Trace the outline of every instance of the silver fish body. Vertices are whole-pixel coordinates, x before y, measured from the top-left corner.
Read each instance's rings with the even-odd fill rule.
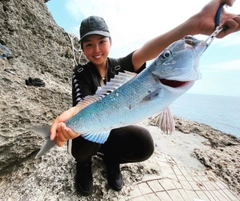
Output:
[[[137,123],[143,120],[158,114],[170,105],[174,101],[193,86],[195,81],[201,78],[201,74],[199,72],[199,59],[206,48],[206,43],[191,36],[187,36],[173,43],[162,52],[147,68],[137,75],[129,72],[124,73],[120,73],[98,92],[93,96],[87,98],[78,104],[82,109],[74,116],[65,122],[67,126],[76,132],[81,134],[82,137],[88,140],[99,143],[104,143],[107,139],[112,129]],[[54,141],[46,143],[51,143],[51,146],[48,146],[48,150],[44,148],[47,145],[44,145],[37,156],[41,155],[48,151],[55,143]]]

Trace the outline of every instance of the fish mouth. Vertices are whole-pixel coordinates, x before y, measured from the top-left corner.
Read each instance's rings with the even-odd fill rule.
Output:
[[[192,36],[188,35],[184,37],[184,39],[185,43],[189,45],[194,47],[199,45],[199,44],[203,42],[199,40]]]
[[[160,82],[164,85],[174,88],[177,88],[182,87],[190,83],[190,81],[178,81],[174,80],[160,79]]]

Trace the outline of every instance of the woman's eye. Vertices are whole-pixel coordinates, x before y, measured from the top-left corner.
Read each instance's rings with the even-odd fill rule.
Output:
[[[90,43],[86,44],[85,43],[84,47],[91,47],[93,45]]]
[[[172,52],[168,50],[167,50],[163,52],[161,56],[163,58],[161,59],[166,59],[170,57],[172,54]]]
[[[101,44],[106,42],[106,40],[103,40],[99,42],[101,43]]]

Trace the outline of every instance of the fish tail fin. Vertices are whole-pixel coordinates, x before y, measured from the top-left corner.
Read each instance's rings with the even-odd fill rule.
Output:
[[[38,158],[48,152],[56,143],[56,141],[54,140],[50,140],[50,126],[48,125],[43,125],[45,126],[33,127],[28,130],[30,130],[35,133],[36,133],[41,136],[45,139],[45,141],[40,150],[35,157],[36,158]]]
[[[161,129],[163,133],[168,134],[172,134],[175,130],[175,122],[172,114],[171,113],[169,108],[168,107],[166,108],[156,117],[155,118],[155,122],[154,124],[156,125]]]

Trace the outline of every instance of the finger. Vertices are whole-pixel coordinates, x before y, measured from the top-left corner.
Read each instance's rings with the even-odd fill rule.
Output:
[[[80,136],[80,134],[75,132],[71,129],[66,127],[65,130],[68,136],[64,136],[67,137],[70,139],[73,139]]]
[[[235,1],[236,0],[223,0],[222,3],[226,3],[227,5],[231,7],[232,5],[233,7],[233,5]]]
[[[64,135],[64,138],[68,140],[69,139],[73,139],[81,135],[75,132],[71,129],[66,126],[66,124],[62,123],[60,124],[58,129],[61,134],[62,136],[63,134],[62,138]]]
[[[238,32],[240,29],[240,14],[237,15],[233,18],[236,22],[238,25],[238,30],[237,28]]]
[[[65,143],[65,141],[62,141],[58,139],[56,141],[57,146],[62,147]]]
[[[65,125],[64,123],[58,123],[57,132],[58,130],[56,138],[56,144],[60,147],[64,145],[64,144],[67,140],[64,135],[64,129],[63,129]]]
[[[65,134],[64,136],[62,132],[57,138],[58,139],[62,141],[63,142],[65,142],[69,139],[65,137]]]
[[[223,27],[227,27],[227,29],[225,29],[223,33],[224,35],[221,36],[220,34],[220,38],[221,37],[229,34],[240,30],[240,16],[237,16],[235,17],[231,19],[230,19],[224,23]]]
[[[63,123],[59,123],[58,126],[58,133],[57,138],[63,142],[67,141],[69,139],[68,132],[66,130],[66,125]]]

